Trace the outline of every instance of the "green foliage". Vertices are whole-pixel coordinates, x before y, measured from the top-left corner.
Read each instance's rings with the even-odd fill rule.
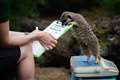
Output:
[[[93,30],[97,37],[99,37],[99,42],[101,46],[106,46],[110,45],[110,41],[106,39],[106,35],[109,34],[110,31],[107,29],[103,29],[102,26],[94,26],[94,29]]]
[[[79,9],[84,9],[88,8],[92,6],[95,6],[98,2],[100,0],[38,0],[37,4],[40,11],[48,11],[46,10],[50,11],[48,10],[58,11],[58,12],[67,10],[72,11],[79,11]]]
[[[23,18],[31,18],[39,16],[39,14],[36,9],[36,5],[35,7],[33,0],[11,0],[11,15],[10,20],[11,24],[10,22],[11,28],[11,30],[18,31],[20,30],[20,21],[23,20],[25,19]]]
[[[110,41],[109,41],[106,39],[99,39],[99,42],[101,46],[107,46],[111,44]]]
[[[55,10],[59,9],[68,10],[73,9],[77,9],[90,7],[94,5],[99,5],[99,4],[103,7],[109,9],[115,10],[116,11],[120,11],[119,8],[120,10],[120,0],[11,0],[12,2],[12,14],[20,16],[35,16],[37,15],[39,11],[37,10],[40,10],[42,8],[46,9],[46,7],[49,11],[50,8],[53,8],[54,10],[57,9]],[[38,9],[39,7],[40,9]]]
[[[94,30],[93,30],[96,34],[100,34],[103,35],[108,33],[109,31],[106,29],[101,28],[103,27],[98,26],[94,26]]]
[[[83,9],[87,9],[93,7],[95,7],[95,5],[102,5],[98,7],[103,7],[103,8],[112,10],[118,12],[120,12],[120,0],[10,0],[12,1],[11,5],[12,3],[11,8],[12,24],[11,24],[14,28],[12,29],[15,30],[19,30],[19,27],[14,27],[19,25],[20,24],[18,24],[22,17],[30,18],[37,17],[41,14],[42,14],[42,10],[44,15],[45,13],[48,14],[48,12],[54,10],[52,11],[59,12],[56,14],[59,14],[64,11],[67,10],[71,11],[75,11],[78,12],[81,8]],[[103,33],[104,31],[101,31],[96,33],[101,33],[101,32]]]
[[[20,27],[21,23],[20,24],[21,20],[23,20],[24,19],[25,20],[23,17],[12,16],[10,19],[10,30],[15,31],[20,31]]]
[[[102,4],[100,5],[104,7],[103,8],[115,11],[116,12],[120,12],[119,8],[120,10],[120,0],[102,0],[100,4]]]
[[[33,16],[35,14],[34,7],[32,3],[32,0],[10,0],[12,1],[11,6],[11,11],[12,9],[11,14],[15,16],[15,15],[18,16]]]
[[[39,0],[36,2],[42,5],[47,6],[48,4],[48,0]]]
[[[10,19],[10,30],[15,31],[19,31],[20,29],[20,27],[17,20],[15,18],[11,18],[13,19]]]

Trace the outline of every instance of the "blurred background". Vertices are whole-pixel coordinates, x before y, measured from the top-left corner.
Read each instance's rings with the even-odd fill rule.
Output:
[[[29,23],[29,20],[37,22],[43,25],[43,29],[49,25],[52,21],[59,18],[62,12],[66,11],[70,11],[79,13],[83,15],[86,19],[91,26],[92,24],[92,29],[99,39],[100,44],[101,46],[101,50],[104,55],[102,56],[105,57],[107,59],[114,61],[120,70],[120,67],[120,27],[120,0],[10,0],[12,1],[11,4],[11,30],[20,31],[23,24],[24,23]],[[49,62],[47,61],[42,60],[40,65],[38,66],[44,66],[50,67],[48,66],[57,67],[61,67],[61,66],[66,68],[65,64],[66,65],[70,65],[64,63],[70,60],[69,59],[65,59],[59,55],[53,55],[55,56],[50,56]],[[42,73],[40,74],[39,72],[37,73],[41,75],[42,75]],[[55,60],[58,58],[59,60]],[[55,70],[57,71],[56,68]],[[57,58],[55,58],[56,56]],[[51,59],[51,63],[50,61]],[[54,80],[53,78],[52,80]],[[61,64],[58,64],[59,63]],[[48,65],[45,65],[46,64]],[[62,70],[63,72],[63,69]],[[44,70],[43,71],[44,73]]]

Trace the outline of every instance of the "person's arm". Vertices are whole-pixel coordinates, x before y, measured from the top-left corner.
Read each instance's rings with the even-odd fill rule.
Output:
[[[18,46],[24,45],[35,40],[37,36],[38,35],[34,35],[30,33],[31,34],[25,35],[25,33],[19,32],[17,32],[9,31],[9,35],[10,33],[9,38],[9,42],[10,40],[9,45],[15,46],[19,45]]]
[[[8,25],[9,27],[9,22],[7,21],[5,22],[1,22],[0,25],[0,46],[7,46],[8,45],[9,35],[8,36],[9,32],[9,28]]]
[[[35,30],[27,35],[24,34],[19,32],[13,32],[9,31],[9,21],[6,22],[0,23],[0,35],[1,37],[0,41],[0,45],[4,46],[8,46],[6,47],[11,46],[20,46],[28,43],[33,41],[34,40],[39,40],[42,45],[46,48],[52,49],[50,48],[54,47],[57,42],[56,39],[53,38],[50,34],[43,31]]]
[[[2,44],[2,46],[16,46],[23,45],[33,40],[37,37],[37,35],[31,34],[27,35],[21,34],[16,34],[16,37],[14,33],[13,35],[10,31],[9,33],[9,21],[5,21],[7,22],[0,23],[0,33],[1,39],[0,40],[0,44]]]

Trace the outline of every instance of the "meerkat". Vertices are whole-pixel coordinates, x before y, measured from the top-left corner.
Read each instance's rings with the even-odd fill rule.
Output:
[[[100,63],[100,57],[101,59],[100,52],[100,47],[98,39],[94,33],[93,32],[90,25],[88,23],[82,15],[81,14],[65,11],[67,12],[63,12],[60,18],[61,21],[64,21],[69,22],[70,20],[71,18],[71,20],[76,22],[77,23],[77,27],[75,27],[73,28],[74,32],[73,30],[74,33],[73,34],[74,38],[78,41],[78,43],[81,47],[81,54],[87,55],[88,57],[88,61],[89,63],[90,55],[94,55],[96,59],[96,63]]]

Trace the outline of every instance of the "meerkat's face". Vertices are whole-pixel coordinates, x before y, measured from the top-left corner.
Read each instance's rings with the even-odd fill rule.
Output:
[[[62,25],[66,25],[72,21],[74,21],[69,17],[71,16],[65,16],[65,17],[61,19],[62,23]]]
[[[78,27],[78,24],[76,20],[73,19],[76,18],[76,14],[68,11],[65,12],[63,12],[60,18],[61,22],[62,20],[63,25],[66,25],[71,22],[74,21],[76,22],[76,26]],[[78,17],[78,16],[77,15],[77,17]]]

